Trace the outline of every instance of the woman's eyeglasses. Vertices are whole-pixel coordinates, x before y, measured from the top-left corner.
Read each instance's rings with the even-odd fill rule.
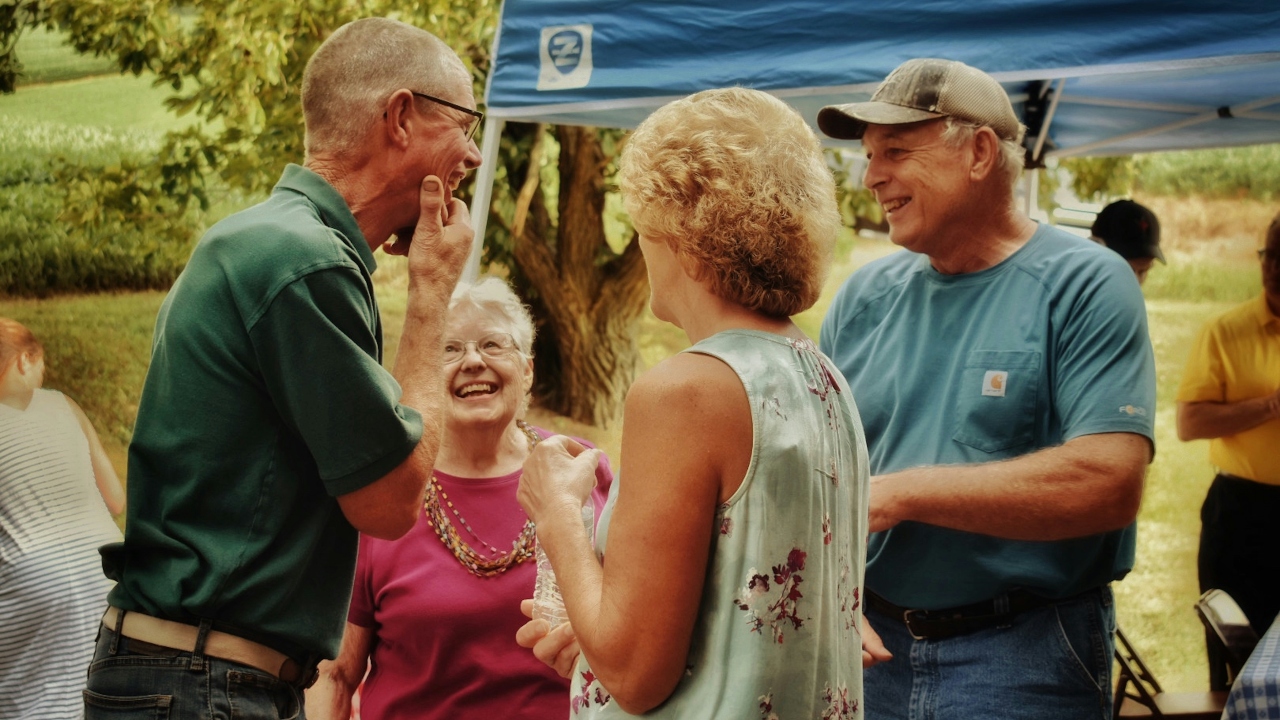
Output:
[[[466,356],[467,346],[474,346],[477,352],[488,358],[501,358],[517,350],[513,336],[507,333],[492,333],[473,341],[453,340],[446,340],[444,345],[443,360],[445,366],[459,362]]]

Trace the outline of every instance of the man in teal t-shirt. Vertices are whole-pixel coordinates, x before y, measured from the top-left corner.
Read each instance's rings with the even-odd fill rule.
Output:
[[[1114,609],[1108,584],[1129,572],[1134,560],[1134,523],[1153,446],[1155,378],[1142,295],[1124,260],[1093,243],[1033,222],[1015,208],[1013,188],[1022,166],[1021,127],[1001,86],[986,74],[955,61],[913,59],[892,72],[869,102],[823,108],[818,124],[829,136],[861,140],[869,161],[864,180],[886,212],[892,241],[908,250],[869,264],[846,281],[824,320],[820,344],[847,377],[864,419],[873,476],[866,604],[868,622],[883,640],[886,654],[867,632],[872,657],[886,660],[867,669],[865,684],[867,718],[937,717],[941,720],[1018,716],[1069,720],[1110,717]]]
[[[481,158],[472,134],[479,123],[468,71],[450,49],[428,32],[388,19],[372,18],[347,24],[333,33],[308,61],[301,87],[307,150],[305,166],[289,165],[267,201],[219,222],[202,239],[160,310],[129,458],[125,542],[103,547],[104,570],[119,583],[111,593],[85,694],[87,719],[110,717],[121,708],[162,712],[167,717],[287,717],[296,715],[319,660],[337,656],[354,575],[358,531],[381,538],[399,538],[415,524],[438,447],[445,392],[441,358],[447,303],[474,239],[467,208],[450,193]],[[371,277],[379,248],[407,256],[408,284],[405,324],[393,373],[382,368],[382,328]]]

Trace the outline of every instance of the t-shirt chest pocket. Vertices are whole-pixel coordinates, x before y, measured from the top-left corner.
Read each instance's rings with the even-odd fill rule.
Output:
[[[958,419],[954,440],[987,453],[995,453],[1032,442],[1035,436],[1038,396],[1040,385],[1041,353],[1037,351],[971,351],[962,370],[956,399]]]

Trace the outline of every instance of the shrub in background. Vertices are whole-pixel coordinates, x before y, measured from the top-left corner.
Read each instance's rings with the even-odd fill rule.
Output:
[[[198,204],[175,201],[155,191],[141,164],[158,149],[157,141],[150,135],[0,117],[0,293],[11,295],[46,295],[55,293],[168,287],[181,270],[202,225],[202,212]]]

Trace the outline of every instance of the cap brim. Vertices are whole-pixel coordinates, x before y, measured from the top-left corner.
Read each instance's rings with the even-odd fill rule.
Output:
[[[944,113],[938,113],[877,101],[823,107],[818,113],[817,122],[820,130],[830,137],[837,139],[861,139],[868,125],[893,125],[917,122],[944,117]]]

